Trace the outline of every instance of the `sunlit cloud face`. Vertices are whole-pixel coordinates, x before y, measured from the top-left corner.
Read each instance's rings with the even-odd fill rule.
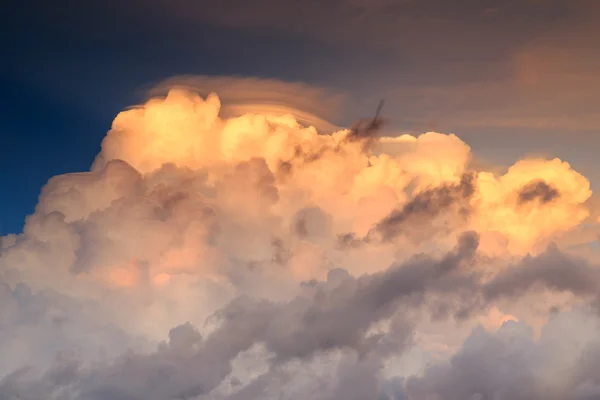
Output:
[[[255,99],[246,112],[227,113],[218,94],[203,95],[181,85],[117,116],[90,171],[53,177],[43,189],[37,206],[20,235],[3,238],[0,262],[1,315],[7,315],[6,337],[0,335],[0,342],[17,346],[6,361],[0,360],[0,371],[6,375],[27,364],[41,367],[38,375],[18,372],[0,381],[0,394],[35,398],[48,389],[69,399],[140,398],[253,399],[276,398],[282,393],[290,399],[313,398],[403,398],[426,399],[459,377],[446,367],[400,384],[388,362],[394,357],[401,359],[411,349],[444,362],[451,355],[459,363],[506,345],[503,340],[518,325],[515,335],[535,352],[545,343],[544,328],[550,308],[592,305],[600,284],[596,270],[583,259],[568,258],[549,243],[578,226],[590,215],[586,203],[591,195],[589,180],[560,159],[522,159],[502,173],[473,168],[471,148],[455,134],[433,133],[353,139],[350,130],[321,131],[307,123],[313,110],[294,110],[302,103],[263,109]],[[35,324],[48,330],[49,351],[23,349],[36,339]],[[467,388],[453,396],[484,394],[515,381],[507,378],[484,388]],[[56,353],[76,347],[86,350],[71,357],[55,359]],[[540,344],[529,337],[528,329],[542,331]],[[150,378],[162,372],[169,376],[159,385]],[[480,324],[485,330],[462,342]],[[560,390],[584,390],[566,382]],[[447,339],[435,336],[438,329],[448,330]],[[531,295],[534,303],[519,303],[521,297]],[[244,85],[235,85],[240,95],[244,99]],[[120,357],[127,347],[138,352]],[[23,341],[15,339],[18,332],[26,332]]]

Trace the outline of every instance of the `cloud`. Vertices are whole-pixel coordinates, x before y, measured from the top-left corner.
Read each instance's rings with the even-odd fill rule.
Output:
[[[427,220],[433,220],[437,214],[445,211],[449,208],[458,205],[458,209],[454,211],[459,214],[467,214],[469,211],[464,204],[468,204],[468,200],[474,194],[473,177],[470,175],[464,174],[459,184],[439,186],[434,189],[426,190],[417,194],[414,199],[406,204],[401,210],[393,212],[378,224],[375,229],[382,234],[384,239],[389,239],[399,234],[402,225],[405,225],[411,219],[416,219],[423,218]],[[463,202],[463,209],[459,208]]]
[[[448,399],[480,399],[484,398],[513,399],[562,399],[567,398],[580,399],[593,398],[595,393],[594,382],[598,377],[591,365],[585,363],[591,354],[595,354],[598,345],[595,335],[598,329],[597,320],[587,321],[584,313],[574,311],[553,318],[545,328],[541,338],[537,342],[532,338],[532,331],[526,324],[515,322],[506,322],[497,333],[488,333],[481,329],[473,332],[464,345],[450,361],[428,368],[423,377],[415,377],[408,380],[406,390],[407,397],[413,399],[439,398]]]
[[[536,200],[543,204],[548,203],[561,196],[557,189],[549,185],[543,181],[534,181],[527,184],[523,187],[519,193],[518,197],[518,201],[520,204]]]
[[[314,358],[334,362],[333,381],[312,395],[328,399],[391,396],[421,399],[436,393],[450,399],[494,395],[503,398],[548,398],[546,393],[563,394],[573,390],[584,395],[593,389],[594,370],[584,354],[594,349],[598,322],[583,310],[554,317],[544,329],[538,342],[533,339],[532,330],[523,323],[507,321],[495,334],[476,329],[452,359],[427,369],[422,377],[409,377],[405,389],[394,379],[381,387],[379,375],[384,367],[384,361],[393,354],[401,354],[410,342],[415,320],[406,311],[420,309],[431,296],[442,295],[447,301],[462,289],[473,289],[472,280],[456,279],[468,275],[477,249],[477,237],[468,233],[462,237],[455,250],[438,260],[420,256],[403,265],[393,266],[385,272],[354,278],[342,270],[331,271],[327,281],[308,287],[302,294],[286,303],[239,297],[213,315],[219,325],[205,337],[188,322],[170,330],[168,342],[162,342],[153,353],[132,353],[98,364],[86,365],[71,357],[60,358],[40,376],[25,370],[6,376],[0,386],[0,394],[36,399],[43,392],[61,393],[72,399],[135,398],[161,399],[177,397],[194,398],[229,389],[234,376],[233,362],[256,345],[263,346],[270,369],[222,398],[268,398],[269,390],[280,387],[286,370],[298,362],[310,362]],[[575,365],[582,356],[585,368],[571,369],[574,375],[557,380],[552,377],[567,365]],[[374,323],[392,317],[391,328],[372,335],[368,329]],[[302,392],[291,398],[305,398]],[[582,340],[591,350],[581,347]],[[335,351],[341,351],[335,363]]]
[[[263,114],[290,114],[301,123],[314,126],[321,131],[330,132],[340,128],[328,122],[339,116],[342,107],[347,100],[347,94],[327,88],[320,88],[300,82],[292,83],[274,79],[240,77],[204,76],[192,75],[172,77],[155,85],[147,92],[150,97],[165,97],[170,90],[178,88],[189,92],[193,92],[205,97],[212,93],[218,93],[221,102],[220,115],[224,117],[236,117],[241,115],[254,113]]]
[[[508,269],[497,275],[485,286],[484,293],[488,299],[493,299],[498,296],[506,295],[515,296],[526,292],[537,284],[560,291],[570,291],[580,296],[589,296],[598,293],[600,283],[597,270],[593,269],[583,260],[561,253],[555,246],[551,246],[543,253],[536,257],[525,257],[518,266]]]
[[[538,324],[536,311],[515,306],[518,299],[533,295],[541,308],[565,291],[580,304],[595,304],[599,281],[595,266],[582,258],[573,258],[548,244],[559,235],[578,226],[588,216],[589,180],[560,159],[522,159],[502,173],[473,168],[471,148],[456,136],[432,132],[417,136],[377,137],[369,147],[361,140],[349,140],[350,130],[341,129],[326,135],[292,116],[258,108],[249,113],[229,115],[217,94],[201,95],[180,86],[117,115],[90,171],[54,176],[41,191],[38,204],[20,234],[2,238],[0,264],[2,315],[8,315],[0,346],[11,346],[10,355],[1,362],[0,396],[38,399],[51,392],[51,398],[77,399],[260,398],[409,398],[417,383],[391,375],[390,362],[416,348],[425,355],[449,354],[481,320],[493,331],[506,319]],[[246,83],[223,81],[232,99],[246,92]],[[443,326],[449,333],[441,343],[431,335],[432,326]],[[339,236],[359,240],[358,246],[339,246]],[[500,383],[510,385],[515,381],[509,376]],[[593,383],[580,389],[593,392]]]
[[[51,367],[58,357],[93,358],[98,359],[115,357],[129,350],[148,350],[148,342],[130,335],[124,330],[114,324],[108,323],[102,307],[94,302],[77,300],[51,290],[33,291],[28,285],[21,283],[12,288],[4,282],[0,281],[0,341],[4,350],[0,365],[0,377],[9,376],[17,367],[21,367],[24,360],[30,360],[39,368]]]
[[[477,245],[476,237],[467,234],[460,242],[456,250],[440,260],[417,260],[404,266],[395,267],[384,273],[354,279],[343,271],[332,271],[327,282],[320,285],[288,303],[279,304],[263,300],[240,298],[233,301],[215,315],[221,322],[220,326],[204,339],[192,325],[185,324],[171,330],[168,343],[161,344],[155,353],[147,355],[133,354],[124,356],[115,363],[89,369],[82,366],[71,365],[69,376],[62,381],[51,379],[56,370],[64,369],[61,359],[38,380],[22,389],[22,397],[29,398],[40,386],[49,385],[51,391],[63,390],[63,386],[84,398],[140,398],[159,399],[177,397],[191,398],[211,393],[231,372],[231,362],[241,352],[250,349],[255,343],[263,343],[277,364],[296,359],[303,359],[328,350],[348,348],[360,351],[376,351],[385,341],[369,341],[365,336],[369,327],[375,322],[393,315],[396,302],[416,294],[424,294],[425,288],[436,280],[460,267],[462,263],[472,257]],[[342,393],[349,391],[348,384],[355,384],[346,375],[361,374],[354,366],[342,367],[339,373],[341,381],[333,392]],[[7,377],[0,388],[0,393],[8,394],[19,385],[21,374]],[[410,334],[410,329],[402,328],[402,335]],[[375,380],[371,392],[379,388]],[[153,381],[152,376],[162,377]]]

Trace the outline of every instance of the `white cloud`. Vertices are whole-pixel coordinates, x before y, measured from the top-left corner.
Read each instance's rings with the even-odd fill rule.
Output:
[[[523,323],[539,324],[530,310],[520,310],[509,302],[528,294],[545,305],[558,292],[568,292],[580,302],[593,302],[599,283],[596,268],[546,245],[557,235],[576,227],[589,215],[585,203],[591,194],[588,180],[561,160],[528,159],[517,162],[504,175],[471,168],[471,149],[456,136],[431,132],[416,137],[350,139],[347,129],[324,135],[298,122],[294,116],[260,112],[228,117],[221,114],[221,100],[214,94],[205,98],[181,88],[117,116],[91,171],[55,177],[44,187],[34,214],[29,216],[21,234],[3,238],[0,261],[0,346],[11,349],[0,362],[0,395],[30,399],[47,398],[66,399],[283,398],[402,398],[402,380],[384,378],[390,359],[417,345],[425,356],[447,357],[482,317],[491,332],[510,314]],[[436,326],[452,331],[452,343],[434,337]],[[485,346],[494,333],[475,333],[465,347],[480,338]],[[512,385],[517,378],[509,374],[493,385]],[[538,286],[551,291],[546,297],[535,293]],[[309,369],[322,363],[322,371],[312,376]],[[28,365],[39,367],[31,372],[18,369]],[[506,323],[496,335],[504,335],[510,324]],[[451,320],[454,316],[464,324],[457,328]]]

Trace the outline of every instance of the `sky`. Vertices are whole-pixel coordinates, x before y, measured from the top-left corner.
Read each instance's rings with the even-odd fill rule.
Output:
[[[0,124],[0,348],[8,349],[0,361],[0,398],[90,400],[129,399],[378,399],[600,399],[600,377],[597,366],[600,280],[600,211],[598,205],[600,127],[600,3],[593,0],[255,0],[132,0],[96,2],[31,0],[3,5]],[[376,136],[356,137],[347,129],[357,119],[371,116],[382,98],[385,126]]]
[[[0,121],[3,139],[2,180],[10,189],[4,198],[11,208],[0,216],[5,232],[18,232],[34,205],[40,187],[54,174],[87,168],[97,151],[99,143],[118,110],[143,100],[143,89],[176,75],[240,75],[300,81],[346,92],[352,104],[338,120],[343,125],[372,112],[379,98],[386,98],[391,127],[418,132],[431,129],[458,134],[494,163],[510,163],[527,152],[559,155],[597,179],[596,159],[599,80],[596,73],[600,57],[596,51],[598,7],[595,1],[461,1],[451,5],[443,1],[360,1],[296,2],[264,0],[260,2],[157,1],[108,1],[94,6],[77,1],[43,2],[16,2],[5,6],[3,28],[5,34],[2,81],[4,97]],[[27,164],[35,167],[12,167]]]

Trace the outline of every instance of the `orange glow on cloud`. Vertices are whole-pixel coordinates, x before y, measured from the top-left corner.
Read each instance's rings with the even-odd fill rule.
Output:
[[[141,275],[135,259],[132,259],[129,263],[120,266],[108,267],[106,276],[109,282],[113,285],[120,287],[132,287],[137,285],[140,283]]]
[[[299,281],[325,277],[332,262],[341,262],[354,274],[381,270],[393,262],[424,251],[444,252],[454,245],[456,236],[466,230],[476,230],[481,236],[480,252],[499,257],[539,252],[551,239],[577,226],[590,214],[585,205],[591,194],[589,181],[561,160],[524,159],[513,164],[505,174],[470,170],[471,148],[456,136],[430,132],[418,136],[380,137],[367,149],[360,141],[347,140],[348,130],[340,130],[329,135],[319,134],[315,128],[302,126],[291,114],[277,115],[270,110],[226,118],[220,116],[221,102],[215,93],[206,98],[180,89],[170,91],[166,97],[150,99],[145,105],[121,112],[115,119],[91,172],[54,177],[43,191],[36,213],[24,230],[32,237],[46,238],[48,232],[65,231],[59,266],[67,272],[79,240],[69,224],[85,220],[98,232],[95,240],[107,248],[92,254],[83,271],[107,264],[104,280],[118,287],[129,287],[150,282],[162,287],[180,273],[217,281],[234,268],[253,268],[257,264],[287,265],[285,269],[272,267],[266,274],[282,274]],[[466,171],[474,174],[474,194],[469,200],[468,220],[448,225],[454,215],[434,221],[427,217],[420,222],[438,231],[433,235],[423,230],[421,242],[400,236],[385,244],[372,244],[340,255],[336,238],[349,232],[364,238],[384,217],[410,203],[420,191],[459,182]],[[520,190],[539,181],[559,194],[540,202],[534,192],[527,201],[519,201]],[[323,216],[311,215],[310,231],[301,234],[290,228],[299,212],[316,207]],[[56,211],[52,226],[38,226],[33,222]],[[133,258],[144,261],[145,276],[138,265],[128,261]]]
[[[171,277],[169,274],[165,273],[158,273],[153,279],[154,284],[158,286],[163,286],[169,283]]]
[[[414,343],[425,359],[444,360],[453,354],[474,327],[479,339],[533,328],[534,340],[541,340],[549,309],[570,305],[552,290],[545,294],[531,289],[534,298],[519,298],[539,273],[534,259],[531,275],[523,255],[543,252],[550,242],[577,229],[589,215],[590,181],[561,159],[520,159],[502,173],[473,168],[471,148],[456,135],[433,132],[359,140],[344,129],[326,135],[302,124],[292,113],[278,114],[273,107],[235,116],[225,116],[215,93],[205,98],[180,89],[118,114],[90,171],[53,177],[44,187],[33,215],[29,216],[22,234],[0,240],[0,269],[7,284],[0,280],[0,294],[9,299],[47,290],[92,306],[94,327],[109,323],[141,340],[162,341],[171,328],[189,321],[199,332],[188,326],[172,332],[157,354],[189,358],[188,345],[209,349],[213,332],[233,326],[240,337],[258,335],[254,344],[266,344],[260,331],[287,349],[286,332],[299,332],[305,316],[320,308],[314,327],[317,335],[330,335],[328,323],[354,326],[344,341],[354,342],[354,333],[367,336],[356,345],[373,353],[388,353],[389,346],[404,348],[395,336]],[[413,269],[437,267],[440,259],[455,262],[458,237],[460,241],[457,275],[430,282]],[[559,279],[565,271],[551,267],[541,279]],[[507,297],[488,295],[485,285],[493,282]],[[448,322],[465,309],[467,321],[457,326]],[[383,340],[362,331],[380,326]],[[218,337],[216,342],[227,354],[244,339],[230,347]],[[29,287],[14,295],[11,289],[26,281]],[[573,285],[585,288],[582,299],[589,294],[587,286],[574,277]],[[223,371],[236,362],[228,356]],[[582,274],[574,262],[573,273]],[[397,290],[408,295],[395,298]],[[527,281],[520,287],[516,279]]]
[[[163,99],[152,99],[142,107],[122,112],[115,120],[112,129],[104,140],[95,169],[112,159],[123,159],[145,175],[168,163],[195,170],[208,168],[216,182],[227,171],[227,166],[257,157],[264,158],[270,174],[280,176],[282,162],[289,165],[291,177],[274,183],[278,198],[275,210],[281,218],[304,204],[316,204],[334,217],[336,228],[364,233],[387,213],[407,202],[412,194],[405,192],[411,183],[417,183],[416,190],[457,181],[467,169],[471,157],[470,148],[456,136],[430,132],[417,137],[408,135],[380,138],[371,154],[363,152],[359,144],[343,141],[347,131],[336,132],[331,135],[318,135],[314,127],[303,128],[292,116],[254,113],[228,119],[219,118],[220,102],[215,94],[205,99],[182,90],[173,90]],[[526,159],[516,163],[502,176],[483,171],[477,173],[477,191],[473,205],[476,211],[470,225],[483,234],[483,247],[492,253],[505,252],[523,254],[543,244],[556,234],[573,228],[589,215],[584,203],[591,195],[589,181],[561,160]],[[549,204],[531,203],[519,206],[515,200],[519,190],[533,179],[539,179],[553,184],[561,195]],[[247,191],[242,198],[248,211],[259,198],[251,200]],[[308,162],[301,155],[313,156]],[[234,189],[231,199],[239,198]],[[257,208],[262,214],[265,203]]]
[[[513,321],[517,322],[518,320],[515,316],[508,314],[503,313],[498,307],[494,306],[490,309],[488,314],[484,316],[479,318],[479,320],[487,331],[497,331],[504,323],[509,321]]]

